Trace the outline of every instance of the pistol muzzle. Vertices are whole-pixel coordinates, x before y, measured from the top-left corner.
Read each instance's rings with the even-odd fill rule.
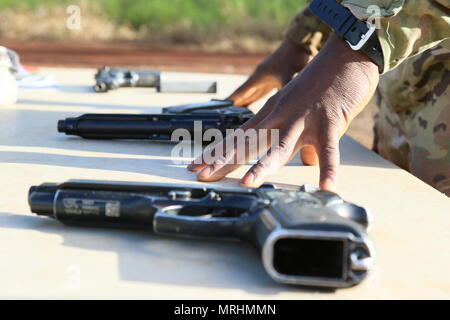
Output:
[[[108,85],[107,87],[106,83],[102,82],[100,82],[96,83],[93,87],[94,91],[98,93],[103,93],[108,91]]]
[[[69,134],[71,134],[75,133],[76,125],[76,119],[74,118],[67,118],[64,120],[59,120],[57,126],[58,132]]]
[[[54,204],[54,199],[56,194],[57,188],[57,184],[45,184],[38,186],[34,186],[30,187],[28,197],[28,201],[32,212],[36,214],[46,216],[53,216],[54,214],[53,208]]]

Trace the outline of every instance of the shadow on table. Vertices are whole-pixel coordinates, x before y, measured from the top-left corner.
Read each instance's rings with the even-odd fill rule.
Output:
[[[88,86],[84,85],[59,85],[57,89],[58,91],[66,93],[76,93],[89,94],[100,95],[105,93],[99,93],[95,91],[94,92],[93,85]],[[153,94],[157,93],[156,88],[147,87],[149,88],[140,88],[143,89],[145,93]],[[136,89],[132,87],[122,87],[118,89],[116,89],[122,91],[132,89]]]
[[[352,138],[346,135],[340,140],[340,161],[341,165],[349,166],[370,167],[374,167],[390,169],[401,169],[391,162],[383,158],[371,150],[368,149]],[[293,160],[285,166],[292,166],[303,165],[300,159],[300,154],[297,154]]]
[[[0,225],[5,228],[28,229],[46,233],[61,235],[64,240],[62,245],[77,248],[99,251],[116,252],[118,257],[118,272],[121,279],[127,281],[145,282],[197,287],[211,287],[237,289],[257,294],[274,294],[282,292],[310,292],[333,293],[331,289],[302,288],[278,284],[268,277],[264,269],[258,254],[247,245],[237,242],[183,240],[174,238],[158,237],[149,232],[141,231],[81,228],[65,226],[57,221],[48,218],[26,215],[17,215],[0,212]],[[43,260],[46,252],[43,252]]]
[[[193,174],[186,169],[184,165],[173,164],[169,157],[165,160],[142,158],[137,158],[129,159],[125,158],[103,157],[100,158],[69,155],[50,154],[29,152],[5,151],[0,150],[0,163],[13,163],[46,165],[58,167],[68,167],[90,169],[109,170],[152,175],[153,176],[168,177],[172,179],[189,180],[193,179]],[[169,168],[170,171],[164,171],[164,168]]]
[[[19,99],[15,106],[16,110],[21,110],[21,105],[49,106],[62,107],[69,107],[92,108],[99,109],[100,112],[103,109],[127,109],[131,112],[148,113],[156,113],[160,112],[161,108],[166,106],[152,106],[126,105],[122,105],[102,103],[92,103],[76,102],[58,101],[54,101],[31,99]],[[46,111],[40,110],[36,110],[36,112],[52,112],[47,109]],[[24,112],[31,112],[27,108]],[[80,109],[80,115],[84,112]],[[55,112],[60,112],[60,110],[55,110]]]
[[[56,131],[57,121],[78,114],[73,112],[68,113],[38,110],[18,110],[13,113],[12,121],[8,119],[8,126],[0,126],[0,145],[16,147],[38,147],[77,151],[100,152],[112,154],[137,156],[136,159],[123,159],[119,157],[105,158],[105,167],[116,170],[123,166],[130,168],[130,172],[150,173],[155,164],[160,165],[166,164],[173,165],[170,160],[172,147],[176,144],[151,142],[146,140],[139,141],[111,140],[88,140],[73,136],[67,136]],[[391,168],[396,168],[393,164],[383,159],[348,137],[344,137],[341,141],[341,165],[353,166]],[[83,156],[73,155],[74,156],[49,154],[44,153],[40,156],[35,153],[27,153],[27,150],[22,150],[22,153],[6,152],[6,159],[2,156],[0,161],[7,162],[17,162],[82,167],[80,168],[89,168],[93,166],[85,162]],[[138,159],[141,155],[167,158],[167,160],[160,160]],[[299,166],[299,156],[287,166]],[[67,105],[79,105],[75,103],[67,103]],[[93,154],[90,159],[96,158]]]
[[[0,126],[0,163],[16,163],[46,165],[66,167],[109,170],[129,172],[161,176],[166,176],[169,171],[172,179],[192,180],[194,175],[185,169],[184,165],[172,161],[172,149],[175,144],[171,143],[142,141],[128,141],[110,140],[106,141],[88,140],[77,137],[69,136],[56,132],[57,121],[71,115],[63,112],[29,111],[18,110],[8,115],[8,125]],[[0,115],[8,110],[4,110]]]

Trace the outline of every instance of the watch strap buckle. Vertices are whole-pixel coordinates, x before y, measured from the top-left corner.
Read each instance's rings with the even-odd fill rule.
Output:
[[[362,21],[353,15],[350,10],[345,7],[335,0],[312,0],[309,7],[309,10],[326,24],[332,28],[337,35],[345,40],[353,51],[360,51],[367,55],[378,66],[380,74],[384,69],[384,58],[380,42],[377,37],[373,36],[376,30],[376,24],[370,23],[366,21]]]
[[[375,31],[376,29],[376,25],[371,23],[367,22],[368,29],[367,32],[361,35],[361,38],[358,43],[354,45],[348,40],[345,41],[349,44],[349,45],[351,49],[356,51],[361,49],[366,43],[370,38]]]

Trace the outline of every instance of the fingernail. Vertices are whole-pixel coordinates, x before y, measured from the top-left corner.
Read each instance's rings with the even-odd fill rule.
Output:
[[[202,170],[198,173],[198,178],[202,179],[207,178],[212,174],[212,167],[208,166]]]
[[[254,182],[255,178],[254,174],[251,173],[246,175],[241,179],[240,183],[244,185],[252,184]]]
[[[195,165],[193,162],[191,163],[187,166],[187,168],[189,171],[194,171],[195,167]]]

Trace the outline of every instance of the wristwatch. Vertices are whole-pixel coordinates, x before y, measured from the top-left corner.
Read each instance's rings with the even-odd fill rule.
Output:
[[[332,29],[333,29],[336,34],[342,38],[349,44],[350,48],[356,51],[360,51],[367,55],[378,66],[380,73],[382,73],[384,69],[384,62],[382,49],[376,32],[376,25],[358,19],[352,14],[350,10],[334,0],[313,0],[308,9]]]

